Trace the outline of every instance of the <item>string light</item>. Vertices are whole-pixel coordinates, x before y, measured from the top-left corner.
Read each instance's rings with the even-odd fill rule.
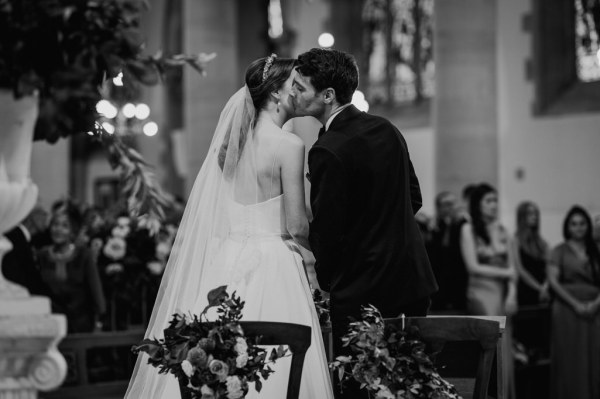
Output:
[[[138,119],[143,120],[149,117],[150,113],[150,109],[149,108],[146,104],[142,103],[141,103],[136,106],[135,111],[135,117]]]
[[[102,125],[103,128],[107,133],[112,135],[115,131],[115,126],[108,122],[103,122]]]
[[[135,115],[136,111],[136,107],[135,105],[131,103],[128,103],[124,105],[122,109],[123,115],[127,118],[133,118]]]
[[[151,137],[157,134],[158,130],[158,125],[154,122],[147,122],[143,127],[143,133],[147,136]]]
[[[122,82],[123,74],[122,72],[118,72],[120,73],[112,80],[114,85],[117,86],[123,86],[123,80]]]
[[[129,102],[119,108],[108,100],[104,99],[97,103],[96,108],[101,117],[96,123],[97,130],[103,130],[109,134],[117,134],[121,135],[128,134],[138,134],[142,133],[149,137],[155,136],[158,132],[158,126],[155,122],[147,120],[150,115],[150,109],[148,105],[143,103],[134,104]],[[88,132],[89,135],[94,135],[94,132]],[[146,123],[141,122],[146,120]]]
[[[335,42],[335,38],[334,37],[331,33],[325,32],[319,36],[318,41],[319,46],[323,48],[329,48],[333,46]]]
[[[368,112],[369,108],[369,105],[365,98],[364,94],[360,91],[356,90],[353,95],[352,98],[351,103],[355,106],[361,111]]]

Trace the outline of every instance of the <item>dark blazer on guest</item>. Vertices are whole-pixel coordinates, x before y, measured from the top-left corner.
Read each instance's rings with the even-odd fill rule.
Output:
[[[35,261],[34,251],[31,242],[28,241],[21,227],[18,225],[3,235],[12,243],[13,249],[6,254],[2,263],[2,272],[6,279],[27,288],[31,295],[38,295],[49,296],[50,292],[49,288],[43,281]]]
[[[333,324],[350,316],[359,316],[360,305],[375,304],[385,317],[396,317],[403,306],[427,298],[438,289],[420,232],[414,217],[422,204],[420,189],[409,155],[404,137],[388,120],[362,112],[350,104],[334,118],[327,132],[320,136],[309,152],[308,161],[313,219],[310,225],[310,243],[316,259],[315,268],[320,287],[331,294],[331,313]]]

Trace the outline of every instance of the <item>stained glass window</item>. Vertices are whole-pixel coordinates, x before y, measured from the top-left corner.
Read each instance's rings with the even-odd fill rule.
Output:
[[[366,94],[369,102],[395,104],[418,102],[434,95],[433,25],[433,0],[366,0],[363,12],[363,19],[365,26],[365,43],[368,56],[367,71],[369,86]]]
[[[600,80],[600,0],[575,0],[575,28],[577,73],[580,80],[584,82],[596,81]]]

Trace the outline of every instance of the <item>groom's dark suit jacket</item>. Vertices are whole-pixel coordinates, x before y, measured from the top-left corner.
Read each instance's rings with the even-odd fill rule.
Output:
[[[310,243],[316,259],[315,269],[321,288],[330,292],[333,322],[345,320],[348,315],[359,316],[360,305],[376,305],[385,317],[396,317],[403,306],[428,297],[438,289],[414,215],[422,205],[420,189],[403,136],[388,120],[362,112],[351,105],[340,112],[333,120],[328,130],[316,142],[309,152],[308,160],[313,218],[310,227]]]

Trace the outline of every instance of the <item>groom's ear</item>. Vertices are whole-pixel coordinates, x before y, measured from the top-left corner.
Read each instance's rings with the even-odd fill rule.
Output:
[[[336,94],[334,89],[332,88],[327,88],[323,90],[323,99],[324,103],[330,105],[334,103],[336,99]]]

